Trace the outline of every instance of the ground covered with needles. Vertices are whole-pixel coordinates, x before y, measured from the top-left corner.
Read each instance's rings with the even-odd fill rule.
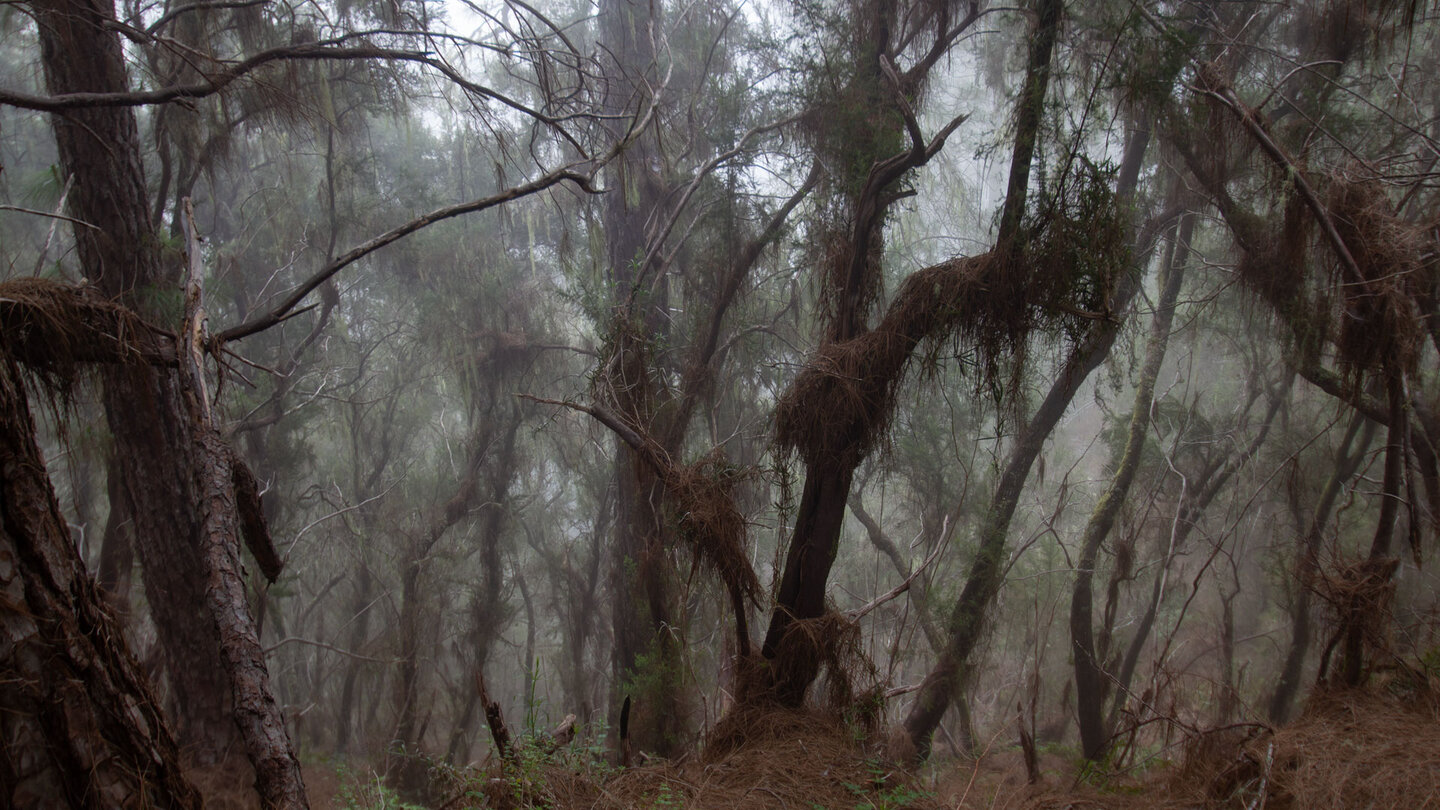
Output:
[[[883,808],[1003,808],[1007,810],[1060,810],[1064,808],[1263,808],[1271,810],[1350,808],[1440,808],[1440,704],[1433,691],[1381,683],[1362,690],[1316,692],[1299,719],[1279,730],[1247,723],[1207,732],[1177,735],[1177,743],[1140,760],[1147,767],[1118,774],[1096,767],[1084,768],[1062,748],[1041,752],[1039,782],[1031,784],[1019,749],[997,740],[982,758],[937,761],[916,772],[885,760],[879,734],[867,735],[830,714],[818,711],[752,710],[732,713],[709,734],[703,751],[677,761],[652,761],[624,769],[607,765],[597,752],[575,745],[549,752],[540,743],[521,746],[510,764],[490,762],[468,769],[432,768],[432,781],[421,794],[403,796],[382,787],[373,770],[317,761],[307,771],[313,807],[548,808],[555,810],[619,810],[623,808],[790,808],[794,810],[879,810]]]

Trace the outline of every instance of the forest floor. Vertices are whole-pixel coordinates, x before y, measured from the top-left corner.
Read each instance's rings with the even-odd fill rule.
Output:
[[[995,743],[982,758],[933,763],[918,775],[888,764],[841,722],[818,714],[774,711],[729,719],[712,732],[704,755],[619,770],[554,756],[526,758],[506,772],[452,771],[432,786],[431,801],[407,805],[371,780],[322,764],[307,769],[306,777],[315,810],[338,808],[405,808],[546,807],[555,810],[616,810],[634,808],[857,810],[1000,808],[1007,810],[1060,810],[1064,808],[1266,808],[1270,810],[1349,808],[1440,808],[1440,705],[1432,696],[1398,695],[1383,688],[1316,695],[1296,721],[1278,730],[1251,723],[1190,735],[1177,734],[1169,760],[1162,751],[1119,774],[1079,768],[1076,756],[1048,749],[1036,757],[1041,779],[1031,785],[1019,748]]]

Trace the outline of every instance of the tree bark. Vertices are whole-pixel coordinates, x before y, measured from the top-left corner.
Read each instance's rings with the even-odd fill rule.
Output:
[[[173,374],[138,365],[107,367],[101,374],[107,422],[115,441],[110,469],[121,476],[125,512],[131,518],[147,596],[166,665],[172,706],[184,752],[198,765],[217,763],[237,740],[236,726],[229,710],[227,678],[219,659],[219,638],[205,601],[206,576],[197,547],[200,529],[195,509],[198,499],[188,460],[190,437]],[[158,238],[151,225],[134,112],[129,107],[96,107],[52,115],[62,172],[75,178],[69,202],[71,216],[97,227],[75,229],[76,248],[86,277],[112,300],[119,301],[159,323],[173,321],[177,312],[165,310],[176,290],[176,276],[162,268]],[[102,0],[34,0],[43,64],[50,93],[125,92],[130,88],[111,5]]]
[[[632,746],[667,757],[679,750],[688,718],[681,681],[681,651],[676,633],[678,609],[669,533],[660,511],[662,486],[654,471],[624,440],[615,438],[616,511],[608,577],[612,593],[613,672],[610,726],[616,728],[621,700],[631,691],[635,710],[629,725]],[[613,287],[610,374],[603,396],[624,421],[644,431],[652,431],[659,394],[651,365],[654,339],[668,333],[667,288],[646,234],[647,222],[659,216],[665,193],[661,155],[654,130],[639,133],[632,145],[610,166],[610,184],[619,189],[607,197],[604,214],[609,278]],[[655,43],[664,14],[660,0],[606,0],[600,4],[600,26],[606,46],[614,56],[605,105],[608,112],[627,125],[636,106],[655,102],[650,93],[658,82]]]
[[[959,118],[928,143],[923,140],[909,100],[923,89],[932,62],[923,60],[901,80],[895,75],[892,50],[900,21],[896,3],[875,2],[856,10],[856,61],[846,89],[846,103],[874,108],[870,119],[858,125],[860,135],[838,148],[848,152],[832,178],[837,206],[844,212],[839,222],[821,226],[821,239],[836,241],[819,273],[830,308],[821,349],[789,388],[777,409],[777,444],[796,451],[805,467],[805,479],[762,652],[768,664],[754,696],[798,707],[818,673],[820,655],[809,635],[795,624],[824,616],[829,571],[834,562],[855,470],[866,457],[894,408],[894,396],[915,348],[926,338],[939,339],[956,326],[935,294],[942,278],[954,288],[987,289],[989,256],[957,259],[913,274],[904,282],[881,323],[874,330],[867,326],[880,285],[886,213],[896,199],[895,186],[910,171],[926,164],[940,150]],[[831,361],[853,352],[857,355],[859,391],[846,391]],[[864,403],[841,415],[826,414],[825,390]],[[892,154],[870,154],[898,133],[910,141],[908,149]],[[910,315],[897,302],[915,302],[922,297],[930,302]],[[957,30],[967,28],[976,18],[974,6]],[[806,425],[818,420],[835,423],[818,431]]]
[[[199,548],[205,575],[206,603],[219,639],[219,654],[229,686],[234,721],[254,770],[262,807],[275,809],[308,808],[301,770],[286,728],[285,719],[273,694],[256,623],[252,617],[240,553],[242,535],[267,580],[273,583],[283,568],[262,515],[255,479],[220,435],[214,423],[203,369],[205,334],[200,284],[203,268],[193,214],[187,198],[183,209],[188,263],[181,345],[177,348],[180,389],[189,419],[188,431],[192,444],[186,458],[191,461],[201,518]]]
[[[0,692],[0,802],[12,807],[131,808],[200,808],[200,796],[182,775],[179,751],[145,676],[125,645],[123,632],[107,608],[72,544],[34,437],[35,428],[16,363],[0,351],[0,599],[0,678],[6,685]]]

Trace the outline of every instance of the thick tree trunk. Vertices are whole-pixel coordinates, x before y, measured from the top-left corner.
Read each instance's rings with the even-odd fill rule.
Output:
[[[679,751],[689,718],[681,682],[683,674],[670,535],[661,514],[662,485],[652,469],[628,444],[616,437],[616,511],[608,577],[612,593],[613,672],[610,726],[618,729],[618,712],[625,696],[631,697],[634,708],[628,727],[632,747],[666,757]],[[652,435],[666,432],[654,424],[659,393],[652,375],[653,343],[668,333],[667,284],[655,262],[645,260],[652,246],[647,238],[646,225],[658,216],[665,190],[659,167],[663,161],[652,131],[646,131],[612,164],[610,181],[619,191],[608,195],[604,215],[609,276],[613,283],[612,324],[612,363],[605,396],[621,419]],[[664,14],[660,0],[604,0],[599,7],[602,36],[614,59],[605,105],[608,111],[627,124],[637,105],[651,104],[647,88],[655,86],[657,73],[655,42]]]
[[[1344,602],[1337,606],[1341,631],[1344,637],[1342,678],[1346,686],[1356,687],[1362,684],[1365,674],[1365,658],[1376,639],[1378,612],[1388,618],[1388,610],[1381,612],[1378,607],[1382,601],[1379,597],[1389,586],[1399,562],[1390,557],[1395,527],[1404,495],[1402,491],[1405,461],[1407,456],[1409,420],[1406,410],[1405,383],[1402,370],[1392,367],[1387,357],[1383,371],[1389,409],[1380,509],[1375,532],[1367,558],[1367,573],[1357,587],[1345,595]]]
[[[218,763],[237,743],[236,728],[228,707],[228,682],[218,654],[219,638],[206,604],[205,577],[198,550],[199,525],[195,485],[188,462],[189,434],[173,375],[144,366],[107,367],[101,374],[107,421],[115,441],[111,473],[120,473],[125,511],[133,521],[135,545],[168,676],[170,699],[185,754],[197,764]],[[177,279],[162,270],[158,239],[151,226],[134,112],[129,107],[101,107],[52,116],[62,171],[74,178],[69,213],[96,228],[75,228],[77,250],[86,276],[106,295],[164,323],[177,315],[161,308]],[[130,90],[112,7],[103,0],[34,0],[47,82],[50,92],[122,92]]]
[[[805,479],[762,652],[767,662],[766,675],[753,685],[757,695],[792,707],[802,704],[824,656],[812,634],[796,625],[824,615],[829,571],[835,559],[855,470],[869,453],[894,408],[894,395],[914,350],[924,338],[939,338],[947,320],[930,280],[942,277],[957,287],[983,286],[987,259],[960,259],[916,273],[906,280],[878,327],[870,329],[871,310],[881,284],[886,212],[897,198],[895,187],[909,171],[927,163],[944,142],[947,131],[928,144],[920,140],[918,124],[910,115],[910,95],[920,94],[928,77],[928,65],[917,65],[902,86],[894,74],[892,52],[901,22],[897,4],[875,1],[855,10],[856,60],[845,90],[850,103],[872,108],[872,118],[857,125],[855,138],[834,147],[850,153],[832,169],[835,204],[844,216],[821,227],[821,239],[835,241],[819,273],[830,306],[821,349],[789,389],[777,410],[777,443],[795,451],[805,467]],[[908,152],[872,154],[897,135],[911,141]],[[930,303],[907,317],[896,303],[927,297]],[[826,411],[840,404],[826,397],[826,391],[860,404],[841,413]],[[857,356],[858,374],[836,370],[851,351]],[[821,429],[809,427],[818,421],[832,423]]]
[[[838,462],[829,466],[817,466],[807,473],[782,577],[776,599],[777,604],[761,651],[767,659],[775,660],[781,657],[782,644],[794,621],[818,618],[825,612],[826,581],[835,559],[857,459],[854,463]],[[784,705],[797,706],[803,702],[806,692],[818,673],[819,662],[814,655],[805,655],[803,650],[786,656],[774,686],[774,697]]]
[[[280,708],[273,695],[258,628],[251,614],[240,549],[242,535],[264,577],[273,584],[283,567],[264,519],[257,482],[216,429],[204,374],[204,316],[200,286],[203,267],[193,214],[187,198],[183,210],[188,261],[182,346],[177,347],[178,379],[188,419],[191,444],[188,455],[200,512],[199,545],[208,614],[219,637],[219,655],[229,688],[234,722],[255,772],[255,785],[266,810],[298,810],[308,807],[302,776]]]
[[[124,634],[104,605],[72,544],[33,435],[35,429],[16,364],[7,356],[0,357],[0,596],[4,603],[0,618],[0,736],[0,803],[13,808],[59,807],[107,809],[123,807],[200,808],[200,797],[182,775],[178,750],[146,679],[125,645]]]

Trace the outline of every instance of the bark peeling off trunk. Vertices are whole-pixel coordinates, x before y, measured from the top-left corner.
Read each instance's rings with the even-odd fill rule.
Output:
[[[177,748],[139,667],[124,645],[123,636],[72,546],[34,437],[34,425],[14,361],[0,358],[0,550],[0,679],[7,685],[0,692],[0,804],[15,807],[133,808],[199,808],[200,797],[182,775]]]

